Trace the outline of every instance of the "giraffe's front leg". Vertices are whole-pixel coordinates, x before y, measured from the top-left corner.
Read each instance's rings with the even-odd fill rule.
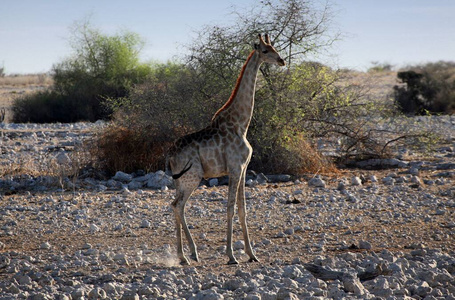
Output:
[[[243,233],[245,247],[245,251],[248,255],[250,257],[249,262],[258,262],[259,260],[255,255],[252,249],[246,220],[246,214],[245,191],[244,189],[245,185],[245,179],[246,167],[242,174],[242,176],[239,184],[237,200],[239,217]]]
[[[233,221],[234,211],[238,189],[240,178],[239,176],[234,176],[230,175],[229,182],[229,189],[227,209],[227,247],[226,252],[229,258],[228,264],[239,264],[233,254],[232,240],[233,228]]]

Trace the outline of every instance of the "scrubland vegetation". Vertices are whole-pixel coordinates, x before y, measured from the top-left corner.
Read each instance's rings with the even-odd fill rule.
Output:
[[[143,63],[138,60],[143,41],[132,32],[124,32],[108,37],[86,23],[79,24],[72,32],[73,56],[54,65],[52,72],[53,86],[49,89],[17,98],[13,105],[14,122],[57,122],[94,121],[98,119],[111,119],[112,125],[99,135],[91,151],[100,167],[113,172],[120,170],[130,172],[139,169],[150,171],[163,169],[166,150],[176,138],[207,126],[213,114],[229,97],[243,63],[251,50],[258,33],[270,33],[278,51],[287,62],[287,68],[280,69],[265,65],[261,67],[256,93],[255,110],[248,137],[255,151],[249,168],[263,172],[302,174],[306,172],[318,173],[331,172],[334,168],[330,160],[318,152],[317,141],[322,138],[329,139],[337,148],[338,160],[388,157],[390,148],[409,141],[417,145],[428,144],[433,135],[405,124],[401,114],[442,113],[453,112],[455,101],[453,91],[455,69],[452,63],[443,62],[412,67],[397,74],[402,83],[396,86],[387,99],[376,99],[369,91],[369,85],[346,84],[349,73],[307,60],[308,55],[328,51],[329,47],[338,37],[331,27],[331,7],[315,7],[309,2],[284,0],[262,2],[248,13],[236,12],[237,20],[232,24],[221,26],[205,26],[192,44],[188,45],[188,54],[179,60],[162,63]],[[370,72],[390,72],[392,65],[376,63]],[[386,130],[376,125],[395,123]]]

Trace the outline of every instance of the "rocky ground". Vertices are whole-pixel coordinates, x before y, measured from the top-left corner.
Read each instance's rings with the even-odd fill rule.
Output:
[[[215,180],[208,181],[196,191],[187,205],[186,216],[199,250],[200,262],[194,262],[189,266],[180,266],[176,257],[173,213],[169,206],[175,194],[168,177],[162,172],[147,174],[118,174],[107,181],[84,175],[77,180],[66,180],[65,175],[76,158],[69,153],[102,124],[79,124],[34,125],[2,124],[0,164],[4,174],[0,179],[0,299],[282,299],[455,299],[455,152],[453,139],[426,157],[407,155],[405,160],[392,160],[393,169],[374,171],[357,169],[341,170],[339,174],[293,178],[286,176],[250,176],[247,189],[248,222],[254,249],[261,262],[247,263],[248,256],[244,253],[241,230],[236,218],[234,246],[239,265],[226,265],[225,245],[227,186],[217,185]],[[453,118],[448,134],[455,135],[455,122]],[[20,169],[34,171],[22,176]]]

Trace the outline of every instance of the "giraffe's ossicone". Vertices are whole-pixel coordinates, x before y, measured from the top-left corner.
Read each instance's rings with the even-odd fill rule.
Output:
[[[230,98],[215,114],[209,126],[202,130],[185,136],[177,140],[169,151],[167,160],[175,181],[176,191],[176,197],[172,204],[175,216],[177,240],[177,253],[182,264],[190,264],[183,252],[182,237],[182,228],[185,233],[191,252],[191,258],[198,261],[198,255],[196,246],[187,225],[184,213],[186,202],[192,193],[198,186],[202,178],[211,178],[229,175],[229,186],[227,214],[227,254],[229,258],[229,264],[238,264],[233,254],[232,239],[234,207],[237,202],[239,218],[243,232],[245,251],[249,256],[251,261],[258,261],[251,247],[246,220],[245,195],[244,191],[246,170],[252,154],[252,149],[246,138],[247,132],[253,112],[256,81],[258,70],[263,62],[284,66],[285,62],[271,45],[269,36],[265,35],[265,41],[259,34],[259,44],[255,44],[255,49],[251,52],[242,68],[236,84]]]

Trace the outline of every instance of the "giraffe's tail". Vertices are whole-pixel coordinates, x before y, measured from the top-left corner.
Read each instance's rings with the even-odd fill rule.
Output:
[[[179,178],[185,174],[185,173],[189,171],[192,166],[192,163],[190,163],[191,161],[189,160],[184,167],[182,171],[176,174],[172,174],[172,178],[175,180]],[[167,159],[166,163],[167,167],[169,163]],[[170,168],[166,167],[168,171]]]

